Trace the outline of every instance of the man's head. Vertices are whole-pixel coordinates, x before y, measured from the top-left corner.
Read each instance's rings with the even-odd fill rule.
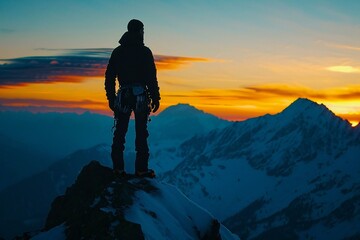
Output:
[[[144,33],[144,25],[141,21],[136,19],[131,19],[133,20],[130,20],[127,26],[128,32],[137,33]]]

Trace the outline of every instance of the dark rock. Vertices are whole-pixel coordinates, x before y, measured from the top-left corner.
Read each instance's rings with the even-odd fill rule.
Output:
[[[114,177],[111,169],[102,166],[97,162],[93,160],[90,164],[83,168],[74,185],[67,189],[66,194],[56,198],[52,204],[52,207],[48,215],[44,230],[49,230],[54,227],[59,225],[65,223],[67,239],[144,239],[140,224],[133,223],[125,220],[123,212],[132,202],[132,198],[135,188],[124,180]]]

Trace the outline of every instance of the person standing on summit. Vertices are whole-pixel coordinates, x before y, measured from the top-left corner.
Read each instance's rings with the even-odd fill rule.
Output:
[[[111,155],[113,164],[114,174],[121,176],[126,176],[124,169],[124,158],[123,154],[125,147],[125,138],[131,113],[134,112],[136,137],[135,144],[136,149],[135,170],[135,175],[141,177],[155,177],[154,171],[148,168],[149,150],[147,140],[148,136],[147,123],[150,112],[156,112],[160,105],[160,96],[153,55],[150,49],[144,45],[144,24],[140,21],[136,19],[131,19],[126,27],[128,31],[124,33],[119,41],[120,45],[113,50],[105,74],[105,86],[106,94],[110,109],[114,112],[115,124]],[[119,89],[116,93],[115,84],[116,78],[119,83]]]

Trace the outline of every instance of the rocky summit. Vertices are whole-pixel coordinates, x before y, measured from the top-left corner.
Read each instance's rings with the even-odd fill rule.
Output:
[[[205,210],[195,204],[187,198],[173,186],[159,182],[153,179],[129,177],[125,178],[115,177],[110,168],[102,166],[97,161],[93,161],[83,168],[76,181],[72,186],[68,188],[65,194],[56,198],[53,202],[43,231],[31,239],[142,239],[239,239],[234,235],[222,225]]]

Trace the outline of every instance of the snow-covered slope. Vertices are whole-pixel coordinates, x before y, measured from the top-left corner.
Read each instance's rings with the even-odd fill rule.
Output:
[[[172,239],[176,240],[195,239],[235,239],[239,239],[223,226],[205,210],[192,202],[174,187],[156,180],[135,178],[127,180],[114,177],[110,168],[102,167],[98,162],[93,161],[83,169],[74,185],[68,189],[64,196],[56,198],[49,213],[45,227],[46,232],[32,238],[38,240],[47,237],[54,237],[58,239],[102,239],[147,239],[151,240]]]
[[[16,184],[12,185],[0,192],[0,210],[3,214],[0,215],[0,236],[8,237],[12,237],[16,234],[26,231],[37,229],[42,225],[53,198],[63,193],[74,181],[81,168],[90,161],[95,158],[101,160],[104,165],[111,167],[110,150],[110,146],[102,144],[94,147],[74,152],[66,157],[53,164],[48,168],[44,167],[44,171],[39,172],[33,176],[27,178]],[[151,154],[150,166],[156,170],[157,174],[175,167],[182,159],[174,155],[173,152],[183,141],[190,138],[196,134],[203,134],[211,129],[220,128],[229,124],[228,121],[222,120],[198,110],[189,105],[184,104],[180,104],[175,106],[170,107],[157,116],[153,117],[149,125],[150,137],[149,141]],[[78,116],[74,114],[70,114],[69,119],[65,118],[68,115],[61,115],[65,119],[63,125],[72,125],[72,117],[78,119],[73,123],[79,123],[80,119],[89,118],[83,127],[78,129],[81,133],[88,126],[102,123],[97,118],[104,120],[109,119],[103,127],[103,134],[109,137],[108,141],[111,141],[111,119],[105,116],[101,116],[88,114]],[[127,142],[128,146],[125,153],[126,171],[132,173],[134,170],[134,129],[131,121],[127,138]],[[40,122],[44,123],[45,128],[50,128],[47,120],[60,115],[61,114],[45,114],[33,115],[29,113],[19,113],[42,119]],[[8,117],[1,120],[10,124],[10,120],[18,116],[16,113],[11,113],[12,118]],[[43,132],[42,126],[37,126],[33,129]],[[34,160],[25,158],[24,161],[30,161],[37,162],[43,159]],[[93,141],[97,139],[102,141],[103,137],[99,138],[95,133]],[[12,124],[24,127],[14,120]],[[64,146],[58,142],[58,148],[60,149]],[[15,165],[9,161],[10,167]],[[12,155],[8,154],[10,160]],[[96,118],[91,120],[91,116]],[[74,131],[75,135],[79,132]],[[7,114],[2,113],[4,117]],[[90,137],[90,131],[87,136]],[[2,153],[8,153],[3,150]],[[59,132],[55,131],[55,135]],[[23,149],[22,152],[27,153]]]
[[[197,135],[205,134],[215,129],[222,129],[232,123],[199,110],[192,106],[187,104],[178,104],[169,107],[162,112],[157,117],[152,117],[152,121],[148,124],[150,136],[148,140],[151,154],[149,163],[151,168],[156,169],[158,174],[172,169],[183,160],[174,154],[174,153],[180,144],[189,139]],[[130,139],[128,147],[134,149],[134,141]],[[133,172],[132,167],[128,171]]]
[[[0,171],[0,189],[19,180],[23,177],[31,175],[46,169],[49,165],[80,149],[86,149],[99,144],[112,144],[112,134],[113,119],[108,116],[86,112],[82,114],[68,113],[38,113],[24,112],[0,111],[0,162],[3,167]],[[160,169],[168,170],[178,163],[179,159],[169,159],[166,164],[159,160],[169,156],[175,146],[197,134],[203,134],[215,128],[225,127],[229,122],[203,112],[187,104],[179,104],[167,108],[157,116],[151,116],[152,121],[148,124],[150,135],[149,141],[154,164]],[[134,153],[135,132],[134,122],[131,119],[127,137],[126,146],[126,156],[132,163],[135,158]],[[133,171],[133,164],[128,164],[129,171]],[[26,169],[25,171],[19,165]]]
[[[237,122],[222,130],[214,131],[206,135],[194,137],[182,144],[176,154],[184,159],[175,169],[164,174],[163,179],[176,186],[190,198],[204,207],[221,220],[225,220],[226,225],[244,239],[248,239],[258,236],[262,239],[270,239],[274,236],[283,236],[287,235],[303,239],[307,236],[316,239],[329,239],[336,231],[338,235],[335,239],[359,234],[360,228],[351,228],[355,225],[360,226],[360,160],[360,128],[352,128],[350,124],[336,116],[324,106],[306,99],[298,99],[281,113],[274,115],[267,115],[242,122]]]

